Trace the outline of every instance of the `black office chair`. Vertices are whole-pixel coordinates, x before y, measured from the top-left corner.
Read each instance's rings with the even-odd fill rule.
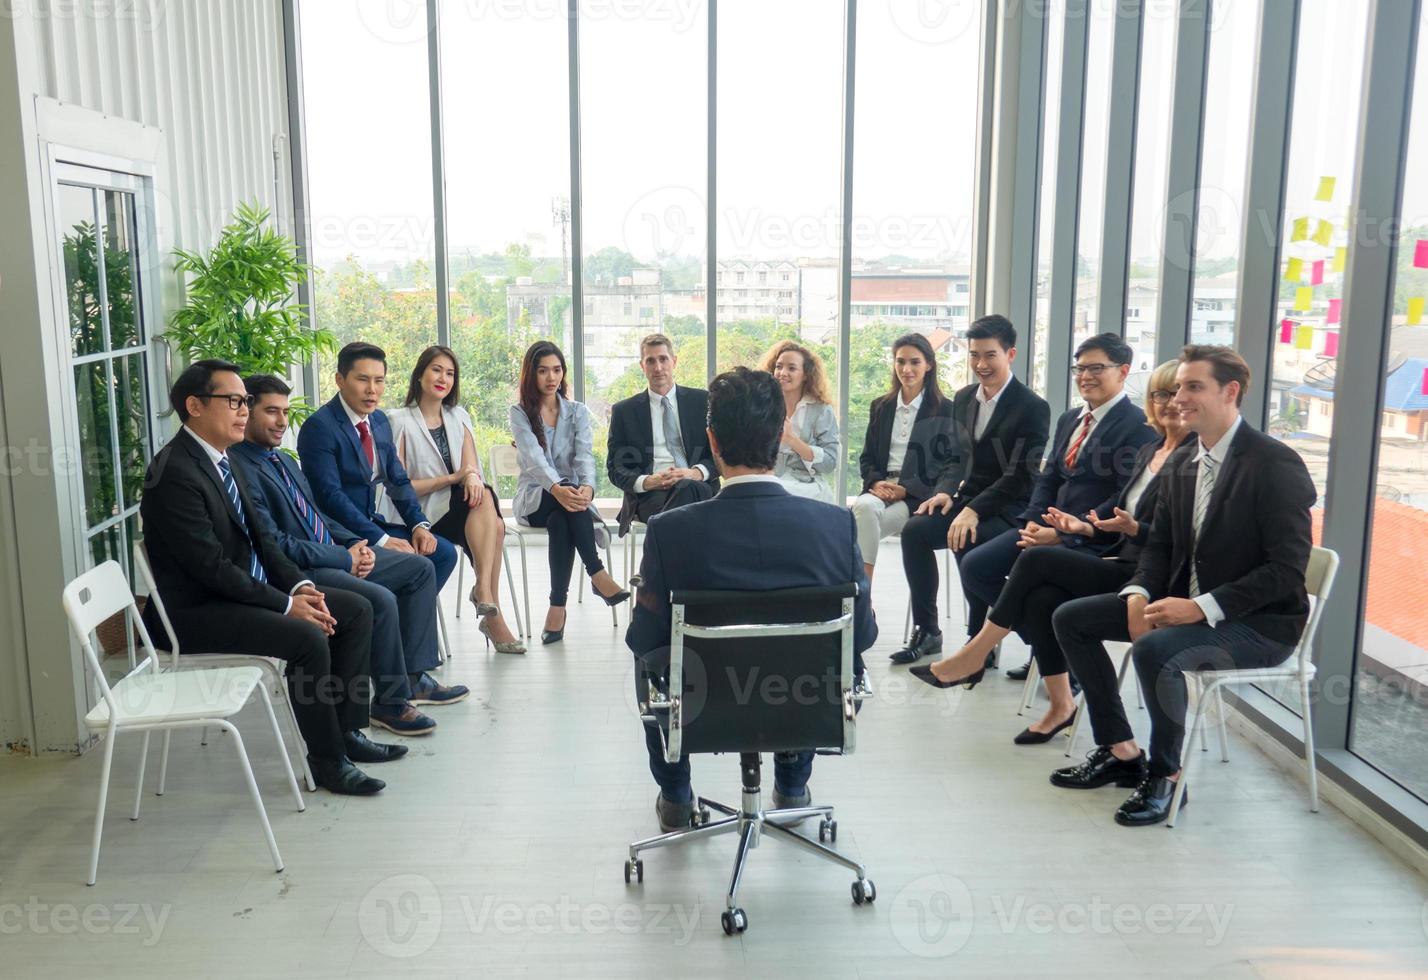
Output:
[[[760,592],[726,591],[676,591],[672,597],[672,632],[667,676],[645,671],[641,680],[641,713],[646,723],[659,724],[668,762],[699,753],[739,753],[742,777],[742,803],[738,809],[700,796],[690,827],[631,843],[624,871],[626,883],[643,880],[642,851],[737,831],[739,842],[721,923],[727,935],[744,932],[748,917],[735,901],[748,854],[764,833],[856,872],[851,895],[857,905],[874,902],[876,891],[863,866],[820,842],[836,841],[837,825],[830,805],[764,810],[760,793],[760,753],[814,750],[821,754],[849,754],[854,750],[857,700],[853,682],[855,583],[845,585]],[[794,832],[785,824],[819,816],[818,842]],[[710,809],[726,816],[710,821]]]

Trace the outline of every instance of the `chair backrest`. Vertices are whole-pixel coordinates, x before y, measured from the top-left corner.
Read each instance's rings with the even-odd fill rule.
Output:
[[[518,478],[520,471],[519,460],[515,446],[507,444],[498,444],[492,446],[489,451],[489,470],[492,480],[504,477]]]
[[[177,637],[153,576],[145,545],[143,539],[136,539],[133,545],[133,563],[137,576],[142,582],[146,591],[147,602],[153,604],[163,627],[168,641],[168,648],[171,652],[171,666],[177,667],[179,660],[180,648]]]
[[[126,613],[126,625],[136,625],[147,656],[131,673],[145,669],[158,672],[158,661],[150,637],[140,618],[135,600],[121,567],[117,561],[110,559],[82,574],[66,585],[62,593],[62,604],[72,632],[81,645],[88,664],[112,713],[117,709],[91,636],[101,623],[118,613]]]
[[[855,743],[853,685],[853,613],[856,584],[759,592],[731,591],[683,591],[673,593],[669,683],[669,724],[665,756],[672,761],[687,753],[831,750],[852,753]]]
[[[1296,653],[1301,673],[1305,671],[1312,655],[1313,642],[1320,624],[1323,608],[1333,586],[1339,564],[1339,556],[1331,549],[1315,546],[1311,550],[1305,573],[1305,583],[1310,602],[1310,614],[1296,648]]]

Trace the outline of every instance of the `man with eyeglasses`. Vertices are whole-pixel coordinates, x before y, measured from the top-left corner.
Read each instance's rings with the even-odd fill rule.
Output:
[[[180,649],[193,652],[234,653],[276,657],[287,661],[288,692],[316,782],[333,793],[368,796],[386,785],[359,770],[353,761],[377,762],[403,755],[404,749],[350,737],[368,724],[370,646],[374,612],[366,598],[341,589],[318,590],[259,525],[242,473],[228,458],[229,448],[243,440],[252,401],[233,363],[204,359],[188,367],[173,384],[169,399],[183,427],[154,457],[146,474],[140,510],[147,554]],[[152,602],[143,615],[152,637],[167,638]]]

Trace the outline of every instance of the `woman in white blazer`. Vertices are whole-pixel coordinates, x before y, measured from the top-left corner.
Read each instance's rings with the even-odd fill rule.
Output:
[[[773,473],[792,494],[834,503],[832,481],[837,469],[840,443],[838,422],[830,400],[824,368],[816,353],[792,340],[783,340],[774,345],[764,357],[760,367],[774,376],[785,397],[786,420]]]
[[[462,547],[472,562],[476,580],[469,597],[481,618],[478,627],[501,653],[525,653],[525,649],[506,624],[499,609],[499,586],[505,527],[495,489],[484,481],[469,415],[459,402],[459,364],[453,350],[435,344],[422,352],[412,373],[404,406],[388,412],[397,453],[410,478],[423,512],[432,522],[432,532]]]
[[[627,600],[630,594],[615,582],[601,561],[595,537],[596,525],[604,523],[593,502],[596,478],[592,418],[586,405],[567,399],[566,364],[562,351],[551,341],[537,341],[524,354],[519,381],[519,403],[510,408],[510,422],[520,467],[517,490],[512,506],[520,522],[547,529],[551,588],[550,607],[542,634],[543,645],[561,641],[566,623],[565,608],[575,552],[579,553],[596,594],[612,607]]]

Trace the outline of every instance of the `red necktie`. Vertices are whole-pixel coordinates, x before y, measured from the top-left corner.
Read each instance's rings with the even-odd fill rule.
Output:
[[[1093,423],[1094,417],[1089,411],[1085,416],[1082,428],[1068,451],[1065,461],[1068,470],[1074,468],[1081,448]]]
[[[364,419],[357,423],[362,448],[370,468],[375,468],[375,448],[368,421]]]

